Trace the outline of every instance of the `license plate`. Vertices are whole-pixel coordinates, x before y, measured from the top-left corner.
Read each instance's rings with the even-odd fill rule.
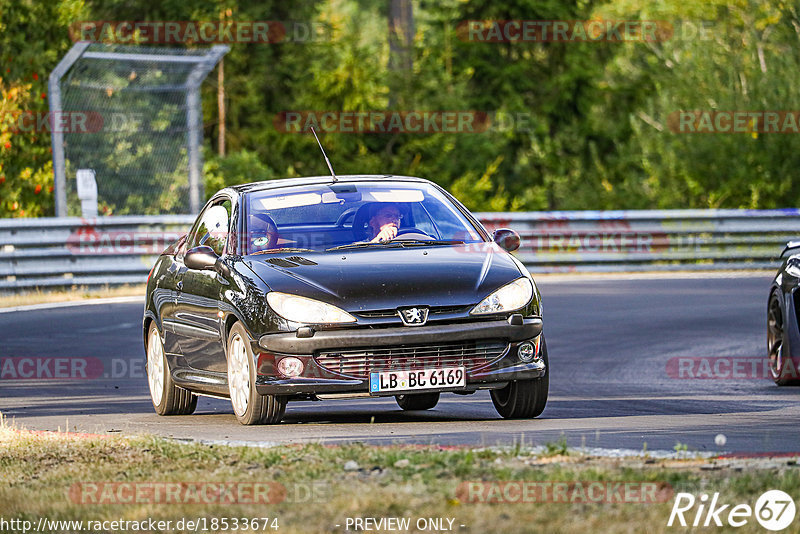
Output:
[[[466,386],[466,373],[464,367],[450,367],[446,368],[418,370],[370,372],[370,392],[374,393],[445,388],[457,388]]]

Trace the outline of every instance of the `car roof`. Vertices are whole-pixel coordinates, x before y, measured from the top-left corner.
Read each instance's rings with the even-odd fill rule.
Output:
[[[322,184],[330,184],[334,183],[333,179],[330,175],[320,176],[291,178],[270,180],[263,181],[234,186],[226,188],[240,194],[294,186]],[[336,183],[351,183],[377,181],[396,182],[413,182],[431,184],[435,185],[431,181],[417,177],[388,175],[337,175]]]

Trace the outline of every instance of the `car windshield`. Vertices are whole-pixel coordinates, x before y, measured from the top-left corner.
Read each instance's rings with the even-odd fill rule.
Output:
[[[472,243],[484,241],[480,233],[456,206],[437,188],[425,183],[404,183],[341,182],[328,184],[301,186],[251,192],[245,195],[246,243],[247,254],[299,251],[324,251],[345,247],[443,245],[458,243]],[[389,234],[380,234],[382,229]]]

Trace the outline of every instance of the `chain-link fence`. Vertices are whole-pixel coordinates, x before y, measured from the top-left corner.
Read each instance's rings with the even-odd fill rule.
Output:
[[[228,50],[228,46],[217,46],[207,49],[171,49],[81,42],[74,45],[50,76],[50,107],[54,118],[53,145],[57,216],[81,216],[77,171],[81,169],[93,169],[96,181],[98,214],[172,214],[197,213],[203,198],[202,169],[202,114],[199,95],[200,84]]]

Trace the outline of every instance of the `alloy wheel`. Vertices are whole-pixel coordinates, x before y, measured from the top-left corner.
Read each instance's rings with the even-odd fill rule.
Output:
[[[162,401],[164,389],[164,358],[163,345],[157,329],[154,325],[150,330],[148,339],[147,362],[147,373],[149,388],[154,405],[159,406]]]
[[[244,341],[240,335],[237,333],[232,336],[229,350],[228,365],[228,371],[229,391],[234,411],[238,417],[244,416],[247,410],[250,396],[250,376],[249,359]]]
[[[779,379],[783,368],[783,320],[779,301],[777,296],[773,296],[770,300],[768,311],[768,326],[767,331],[768,354],[770,370],[774,379]]]

